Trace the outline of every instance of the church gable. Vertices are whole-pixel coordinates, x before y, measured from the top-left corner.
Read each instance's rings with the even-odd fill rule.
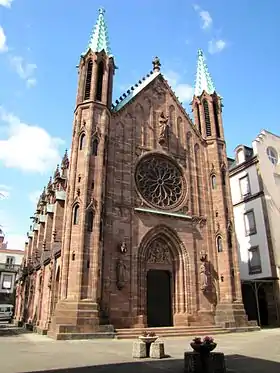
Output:
[[[187,133],[191,133],[198,143],[203,141],[201,137],[190,118],[184,109],[162,74],[156,72],[142,82],[136,89],[122,101],[123,105],[119,105],[113,109],[114,123],[124,122],[129,115],[129,123],[133,117],[134,134],[133,141],[136,147],[144,151],[155,150],[162,150],[167,151],[175,156],[184,157],[187,144]],[[124,124],[126,131],[130,132],[131,128]]]

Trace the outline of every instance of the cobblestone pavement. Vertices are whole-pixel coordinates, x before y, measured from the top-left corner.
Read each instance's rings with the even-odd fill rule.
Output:
[[[136,360],[131,358],[132,346],[132,340],[96,340],[74,341],[55,341],[47,337],[27,332],[12,326],[0,325],[0,373],[9,373],[43,372],[48,373],[122,373],[163,372],[183,373],[183,352],[189,349],[190,337],[171,338],[165,339],[165,352],[171,357],[160,360]],[[269,329],[258,332],[240,333],[216,336],[215,339],[218,345],[216,350],[226,354],[228,372],[234,373],[280,373],[280,329]]]

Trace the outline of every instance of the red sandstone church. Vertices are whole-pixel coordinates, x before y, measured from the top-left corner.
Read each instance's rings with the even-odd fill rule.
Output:
[[[88,48],[80,58],[78,89],[74,117],[70,161],[67,152],[40,197],[26,246],[24,260],[17,287],[16,320],[54,338],[83,338],[102,333],[106,336],[118,333],[118,329],[173,326],[175,330],[180,327],[213,325],[217,328],[236,327],[248,325],[242,301],[229,181],[226,147],[222,121],[222,99],[216,92],[201,50],[199,51],[195,89],[192,105],[194,121],[189,117],[162,74],[160,60],[156,57],[153,61],[153,69],[112,104],[115,63],[110,49],[104,12],[101,8]]]

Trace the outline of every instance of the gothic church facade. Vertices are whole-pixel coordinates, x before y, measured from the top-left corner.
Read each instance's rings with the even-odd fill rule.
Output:
[[[242,301],[228,172],[227,158],[222,119],[222,101],[215,89],[201,50],[198,54],[198,60],[195,92],[192,102],[193,122],[171,89],[160,70],[161,65],[158,58],[153,59],[153,70],[112,105],[112,98],[115,64],[109,45],[104,10],[100,10],[88,49],[81,57],[78,72],[78,89],[74,114],[70,161],[67,153],[40,197],[26,245],[25,256],[17,287],[16,319],[56,338],[61,338],[66,334],[86,334],[111,331],[117,328],[206,325],[238,326],[248,324]]]

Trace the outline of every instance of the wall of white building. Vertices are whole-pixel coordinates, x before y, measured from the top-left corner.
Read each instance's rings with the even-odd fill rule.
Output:
[[[265,225],[261,196],[246,202],[242,196],[240,180],[246,176],[248,177],[250,195],[256,195],[261,191],[258,179],[258,174],[256,164],[252,164],[251,166],[235,174],[230,177],[230,182],[233,205],[235,229],[238,246],[240,273],[241,280],[252,280],[271,276],[271,268],[268,244]],[[249,249],[258,246],[260,258],[261,273],[249,274]],[[251,235],[246,235],[245,220],[244,215],[248,210],[253,210],[255,219],[256,233]],[[245,160],[240,153],[239,155],[239,159],[241,163]]]
[[[0,293],[9,294],[13,293],[15,285],[16,276],[18,267],[21,265],[24,253],[19,253],[18,251],[8,250],[0,250]],[[9,262],[6,261],[9,257]]]
[[[275,258],[276,266],[280,267],[280,137],[274,135],[266,131],[262,131],[262,132],[253,143],[254,153],[258,154],[260,172],[263,184],[263,187],[267,209],[272,242]],[[276,164],[273,164],[269,159],[267,152],[268,147],[273,148],[276,152],[278,158]]]

